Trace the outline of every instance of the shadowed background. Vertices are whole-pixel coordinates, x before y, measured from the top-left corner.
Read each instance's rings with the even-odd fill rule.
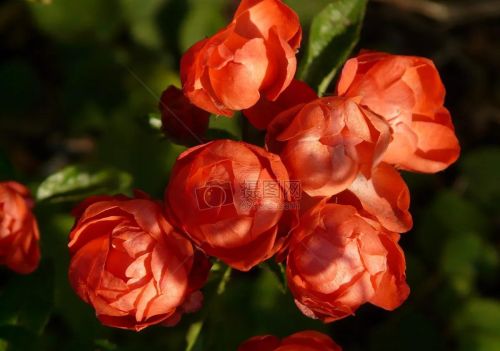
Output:
[[[435,175],[404,174],[412,194],[412,211],[415,221],[414,229],[403,237],[401,243],[407,256],[407,273],[412,292],[407,302],[393,313],[369,306],[360,307],[357,316],[327,325],[305,318],[294,306],[291,296],[283,293],[274,274],[266,269],[255,269],[248,274],[234,273],[223,294],[206,300],[210,308],[195,350],[233,351],[242,340],[255,335],[271,333],[282,337],[305,328],[328,332],[346,351],[371,350],[444,350],[487,351],[500,350],[500,218],[500,148],[498,144],[500,116],[500,0],[434,1],[425,0],[374,0],[369,3],[359,47],[432,58],[438,67],[447,88],[446,106],[450,109],[463,150],[460,160],[445,172]],[[131,174],[132,184],[161,199],[173,161],[183,149],[164,139],[148,125],[148,113],[156,112],[160,93],[170,84],[179,84],[178,70],[180,55],[194,42],[212,34],[227,23],[239,1],[221,0],[49,0],[41,1],[5,0],[0,2],[0,180],[15,179],[36,188],[43,179],[67,165],[74,164],[97,168],[110,167]],[[71,290],[67,281],[68,254],[66,249],[67,235],[73,223],[69,213],[71,202],[57,203],[41,202],[36,209],[41,229],[43,262],[38,271],[31,276],[17,276],[0,268],[0,350],[184,350],[186,333],[202,314],[187,316],[174,328],[152,327],[139,334],[100,326],[90,307],[81,302]],[[330,2],[326,0],[288,0],[288,4],[298,12],[306,33],[313,15]],[[212,118],[211,125],[239,135],[241,119]]]

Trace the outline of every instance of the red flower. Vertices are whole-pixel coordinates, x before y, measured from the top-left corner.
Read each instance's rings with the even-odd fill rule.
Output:
[[[179,157],[173,169],[165,197],[172,222],[180,228],[208,254],[217,257],[234,268],[244,271],[248,270],[272,256],[284,246],[288,234],[296,219],[296,209],[292,200],[292,193],[288,191],[289,181],[288,173],[279,158],[259,147],[241,142],[226,140],[219,140],[187,150]]]
[[[199,107],[216,114],[231,116],[234,110],[240,110],[249,108],[256,104],[262,96],[274,101],[291,82],[296,70],[296,61],[295,52],[299,47],[301,36],[301,29],[298,17],[293,11],[279,0],[243,0],[236,12],[232,22],[225,28],[213,36],[197,43],[186,52],[181,61],[181,77],[184,92],[191,102]]]
[[[36,220],[32,212],[33,202],[30,196],[29,190],[24,186],[16,182],[11,181],[7,182],[0,182],[0,264],[4,264],[15,272],[23,274],[31,273],[37,268],[40,260],[39,239],[39,232]]]
[[[460,150],[449,112],[443,106],[444,102],[445,90],[436,68],[430,60],[419,57],[390,55],[376,52],[364,52],[355,58],[348,60],[344,67],[337,89],[338,95],[355,98],[362,105],[386,119],[392,127],[394,139],[388,148],[384,156],[384,161],[395,165],[399,168],[412,171],[431,173],[441,171],[457,160]]]
[[[350,99],[335,97],[328,97],[315,100],[309,103],[296,106],[282,113],[269,125],[266,140],[267,148],[272,152],[279,154],[288,170],[292,179],[300,180],[304,191],[311,196],[331,196],[345,190],[353,181],[361,170],[368,174],[372,168],[378,164],[391,138],[389,125],[381,118],[375,114],[361,107]]]
[[[161,323],[168,325],[176,324],[183,312],[192,312],[201,307],[202,296],[199,290],[206,280],[210,265],[204,255],[194,249],[190,242],[175,231],[163,216],[163,210],[156,202],[142,198],[128,198],[124,196],[92,197],[79,206],[74,212],[77,218],[74,228],[71,232],[69,246],[71,258],[69,276],[72,287],[83,300],[93,306],[99,319],[104,325],[138,331],[151,325]]]
[[[171,85],[162,94],[159,106],[161,112],[162,122],[162,131],[171,139],[175,142],[182,145],[192,145],[201,142],[208,128],[210,114],[207,112],[198,108],[190,103],[181,90]]]
[[[281,340],[275,336],[269,335],[254,337],[244,342],[238,349],[238,351],[342,351],[341,347],[336,344],[329,336],[315,331],[303,331],[291,335]]]
[[[266,129],[267,127],[277,115],[284,111],[297,105],[312,101],[318,98],[318,97],[314,90],[305,83],[294,79],[289,86],[281,94],[275,101],[268,100],[264,97],[260,99],[258,103],[249,109],[243,110],[243,114],[248,118],[252,125],[258,129]]]
[[[351,206],[328,203],[324,200],[301,217],[300,225],[292,234],[287,263],[287,277],[291,291],[300,310],[307,316],[320,319],[325,322],[331,322],[352,315],[360,305],[368,302],[391,311],[403,303],[409,293],[409,289],[405,281],[405,261],[403,252],[397,243],[400,235],[384,231],[378,223],[362,216]]]

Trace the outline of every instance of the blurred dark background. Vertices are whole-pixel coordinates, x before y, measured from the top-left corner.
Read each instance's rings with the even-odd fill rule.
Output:
[[[210,307],[200,338],[198,350],[234,351],[241,341],[254,335],[272,333],[282,337],[305,328],[329,332],[347,351],[386,350],[435,350],[500,351],[500,145],[500,0],[445,1],[413,0],[372,0],[369,4],[359,47],[432,58],[438,67],[447,88],[447,106],[451,111],[462,148],[462,157],[446,171],[436,175],[405,174],[411,190],[415,227],[400,241],[407,255],[407,273],[412,292],[408,301],[396,311],[388,312],[369,306],[362,307],[356,316],[328,325],[305,318],[296,309],[289,294],[283,294],[271,271],[258,268],[248,274],[233,274],[224,294],[206,302]],[[133,185],[161,198],[171,166],[182,148],[162,139],[148,124],[148,113],[157,112],[158,97],[169,84],[179,84],[178,67],[180,56],[190,45],[225,25],[238,2],[229,0],[49,0],[42,1],[3,0],[0,4],[0,180],[15,179],[35,187],[47,176],[69,164],[113,167],[133,175]],[[91,309],[75,297],[67,282],[67,235],[71,227],[70,204],[41,203],[37,208],[41,229],[43,261],[41,268],[32,276],[19,277],[0,269],[0,350],[184,350],[187,331],[199,316],[189,316],[174,328],[152,327],[140,334],[101,327]],[[291,0],[286,2],[298,12],[306,32],[313,15],[327,4],[327,0]],[[240,120],[216,118],[210,124],[238,134]]]

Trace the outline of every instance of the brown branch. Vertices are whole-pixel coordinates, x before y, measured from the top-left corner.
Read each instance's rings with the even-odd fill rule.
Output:
[[[452,4],[448,3],[441,3],[429,0],[372,0],[372,1],[394,6],[406,11],[416,13],[442,23],[452,26],[482,19],[500,17],[500,0],[479,1],[470,3]]]

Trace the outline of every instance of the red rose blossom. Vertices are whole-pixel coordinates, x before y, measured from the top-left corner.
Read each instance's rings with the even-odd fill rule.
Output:
[[[290,289],[300,310],[307,316],[327,322],[331,322],[352,315],[363,304],[368,302],[391,311],[403,303],[409,293],[409,289],[405,280],[405,257],[398,243],[399,235],[383,230],[379,223],[360,215],[354,206],[327,203],[325,199],[302,216],[300,224],[292,234],[287,263],[287,276]]]
[[[181,77],[184,92],[191,102],[201,108],[216,114],[231,116],[234,110],[240,110],[249,108],[256,104],[262,96],[273,101],[285,90],[292,80],[296,70],[296,60],[295,53],[299,46],[302,33],[298,16],[280,0],[243,0],[237,10],[231,23],[216,34],[193,45],[184,55],[181,62]]]
[[[202,296],[199,290],[206,280],[210,266],[209,262],[202,253],[194,249],[191,243],[172,228],[163,215],[163,210],[159,204],[146,198],[130,198],[119,195],[89,198],[75,209],[76,223],[70,234],[69,246],[71,258],[69,276],[72,287],[83,300],[94,307],[97,316],[104,325],[138,331],[154,324],[172,325],[178,322],[182,313],[195,311],[201,307]]]
[[[218,140],[188,150],[181,154],[173,168],[165,199],[172,222],[184,232],[209,255],[217,257],[234,268],[245,271],[271,257],[284,246],[289,232],[294,224],[297,212],[288,186],[289,179],[288,174],[279,157],[259,147],[242,142],[227,140]]]
[[[341,347],[336,344],[329,336],[315,331],[303,331],[291,335],[281,340],[273,335],[256,336],[244,342],[238,349],[238,351],[342,351]]]
[[[438,72],[432,61],[421,57],[393,55],[376,52],[363,52],[359,56],[347,61],[343,69],[337,88],[338,95],[356,99],[359,103],[387,120],[393,130],[393,139],[383,157],[384,161],[395,165],[399,168],[411,171],[430,173],[441,171],[457,160],[460,152],[460,148],[448,110],[444,106],[445,89]]]
[[[33,202],[30,196],[29,190],[23,185],[13,181],[0,182],[0,264],[5,265],[9,268],[18,273],[25,274],[30,273],[37,268],[40,260],[39,237],[39,231],[37,222],[32,212]]]

